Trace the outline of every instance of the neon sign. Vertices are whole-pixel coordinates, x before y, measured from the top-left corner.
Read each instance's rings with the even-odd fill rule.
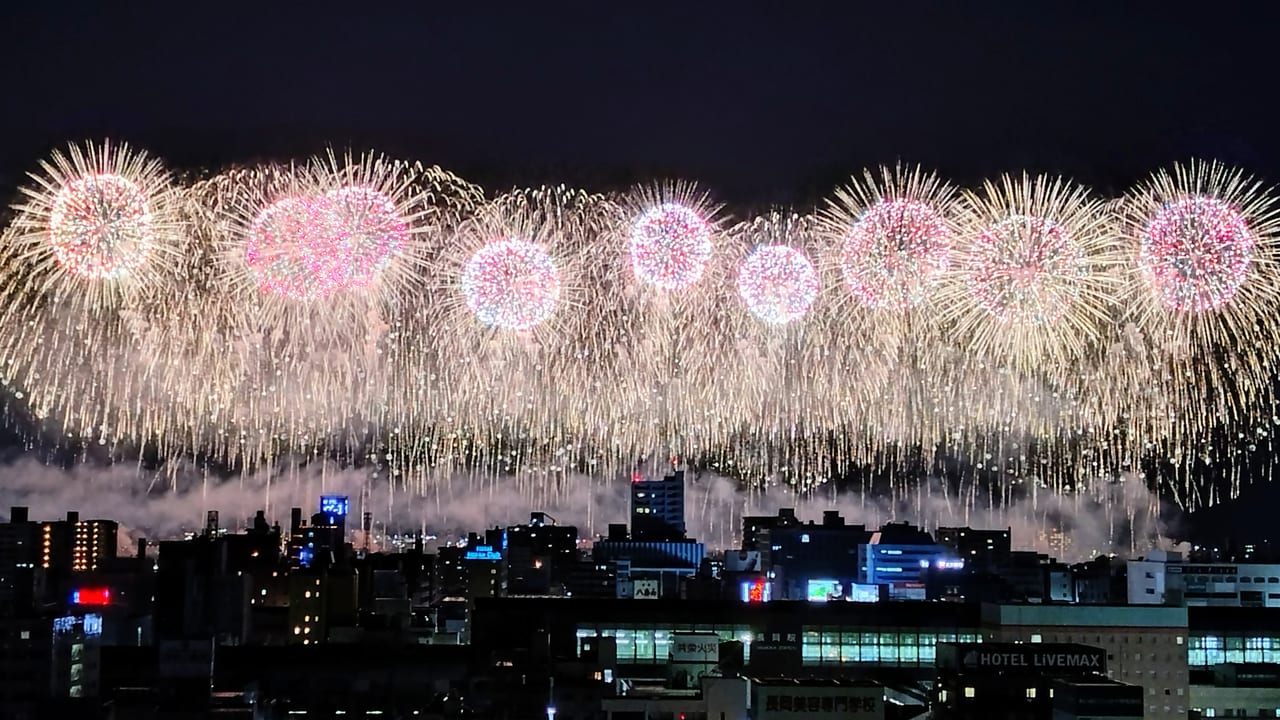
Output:
[[[502,554],[491,546],[487,545],[476,545],[473,549],[469,549],[464,556],[464,560],[498,561],[502,559]]]
[[[330,495],[323,495],[320,499],[320,512],[326,515],[336,517],[344,517],[348,515],[349,511],[349,498],[346,496]]]
[[[110,588],[98,587],[88,587],[74,590],[71,595],[71,603],[76,605],[93,606],[104,606],[110,604],[111,596]]]

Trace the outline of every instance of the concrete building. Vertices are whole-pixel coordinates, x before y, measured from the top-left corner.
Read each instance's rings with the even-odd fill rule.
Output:
[[[1078,643],[941,643],[937,653],[937,679],[934,689],[933,717],[939,720],[988,720],[1079,717],[1143,717],[1143,691],[1141,687],[1116,682],[1107,678],[1107,653],[1103,649]]]
[[[1128,561],[1128,603],[1134,605],[1168,605],[1246,607],[1280,607],[1280,564],[1268,563],[1191,562],[1185,560],[1177,552],[1154,551],[1146,557]]]
[[[648,480],[634,478],[631,484],[631,530],[633,538],[640,541],[677,541],[686,538],[684,509],[685,501],[684,470],[678,470],[660,480]]]
[[[650,686],[621,682],[616,696],[603,699],[602,704],[605,715],[611,720],[615,717],[676,718],[747,718],[750,701],[750,684],[745,678],[709,678],[702,678],[701,688],[694,690],[673,690],[658,686]]]
[[[1170,720],[1186,718],[1189,706],[1188,639],[1188,617],[1186,608],[1162,607],[1051,605],[983,605],[982,610],[983,638],[989,642],[1055,643],[1079,643],[1101,648],[1107,653],[1107,676],[1114,680],[1143,687],[1146,720]]]
[[[1210,670],[1193,673],[1190,695],[1191,710],[1206,718],[1221,717],[1248,718],[1271,718],[1280,717],[1280,664],[1253,664],[1229,663],[1214,666]]]

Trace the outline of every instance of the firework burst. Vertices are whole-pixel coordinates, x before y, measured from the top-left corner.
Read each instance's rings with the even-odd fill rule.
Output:
[[[980,361],[1019,371],[1034,371],[1052,376],[1065,371],[1099,345],[1115,312],[1123,254],[1104,204],[1090,197],[1087,190],[1060,179],[1023,175],[986,183],[981,193],[965,192],[959,219],[962,231],[949,281],[939,294],[938,313],[956,342]]]
[[[182,195],[160,163],[123,145],[74,146],[42,163],[23,193],[12,226],[0,236],[0,293],[4,296],[0,312],[0,379],[50,431],[78,443],[83,438],[104,445],[155,438],[158,426],[152,408],[136,401],[151,382],[137,354],[135,333],[168,311],[173,285],[180,281],[188,248]]]
[[[879,177],[867,170],[862,179],[838,190],[825,215],[824,233],[833,247],[838,247],[838,264],[842,278],[850,293],[863,304],[872,308],[903,309],[917,306],[922,303],[947,269],[953,240],[950,216],[954,202],[954,190],[935,176],[920,169],[921,168],[881,168]]]
[[[1275,338],[1280,335],[1280,216],[1275,198],[1257,181],[1217,163],[1194,162],[1159,172],[1119,203],[1118,210],[1132,263],[1121,326],[1126,329],[1126,360],[1118,391],[1135,406],[1130,411],[1150,434],[1177,438],[1198,437],[1215,424],[1238,424],[1247,416],[1270,412],[1271,384],[1275,369]],[[1153,377],[1165,390],[1153,398],[1142,385],[1144,378]]]
[[[918,168],[880,169],[843,188],[818,218],[776,210],[728,226],[705,194],[688,185],[657,186],[612,198],[564,188],[521,189],[493,198],[444,171],[375,157],[329,155],[296,165],[233,170],[177,190],[157,163],[124,148],[73,149],[43,165],[0,238],[0,377],[19,406],[67,444],[134,445],[167,457],[198,455],[245,469],[291,455],[367,463],[399,486],[425,489],[445,478],[516,473],[535,502],[567,490],[574,469],[605,477],[642,459],[693,458],[759,486],[811,487],[849,469],[889,467],[892,493],[934,468],[930,453],[963,459],[971,477],[991,476],[1007,498],[1021,486],[1102,495],[1099,478],[1134,469],[1145,458],[1213,458],[1212,434],[1229,427],[1248,453],[1267,437],[1280,326],[1280,271],[1276,204],[1256,183],[1217,165],[1195,164],[1164,173],[1121,201],[1105,205],[1071,183],[1047,177],[1009,176],[962,195]]]

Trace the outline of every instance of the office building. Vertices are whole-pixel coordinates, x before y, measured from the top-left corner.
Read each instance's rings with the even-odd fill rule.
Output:
[[[647,480],[634,477],[631,486],[631,532],[633,539],[641,541],[660,542],[683,540],[686,536],[685,515],[685,479],[683,470],[678,470],[660,480]]]
[[[1280,563],[1193,562],[1185,560],[1177,552],[1153,551],[1144,557],[1128,561],[1128,603],[1135,605],[1168,605],[1246,607],[1280,607]]]

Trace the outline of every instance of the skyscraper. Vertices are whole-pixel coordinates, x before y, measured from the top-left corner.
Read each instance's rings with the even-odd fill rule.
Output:
[[[683,470],[678,470],[660,480],[633,479],[631,487],[631,513],[632,539],[640,541],[665,541],[686,539],[686,530],[684,512],[685,491]]]

